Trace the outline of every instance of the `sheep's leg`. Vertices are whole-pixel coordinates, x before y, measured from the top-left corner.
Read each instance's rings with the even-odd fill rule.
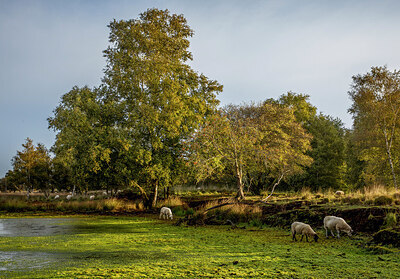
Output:
[[[326,238],[330,237],[328,235],[328,229],[325,227],[324,227],[326,231]]]
[[[304,236],[303,234],[300,241],[302,241]]]
[[[336,237],[334,234],[333,230],[331,230],[331,233],[333,237]]]
[[[308,235],[306,235],[306,241],[309,242],[308,239]]]
[[[297,241],[296,236],[295,238],[296,233],[293,233],[292,235],[292,239],[295,241]]]

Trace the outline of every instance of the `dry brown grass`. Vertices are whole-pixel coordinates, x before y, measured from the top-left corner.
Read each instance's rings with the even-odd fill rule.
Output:
[[[220,205],[227,203],[228,204],[223,206],[215,209],[215,211],[225,215],[234,216],[236,220],[253,219],[262,216],[262,210],[260,206],[256,205],[246,204],[242,203],[238,203],[236,199],[232,198],[231,199],[215,200],[211,201],[204,205],[200,211],[204,212],[206,210],[214,207]]]
[[[323,190],[319,189],[317,192],[313,192],[308,188],[304,188],[299,191],[292,196],[296,198],[304,200],[315,200],[319,198],[326,199],[331,202],[337,202],[357,204],[375,204],[377,198],[386,197],[393,200],[396,204],[400,204],[400,191],[393,188],[386,187],[382,185],[372,185],[374,186],[364,187],[364,188],[351,191],[343,191],[346,193],[342,196],[335,195],[335,191],[331,189]]]
[[[173,207],[182,206],[186,204],[180,197],[176,196],[170,196],[168,199],[160,201],[158,204],[159,207],[163,207],[164,206],[169,207]]]

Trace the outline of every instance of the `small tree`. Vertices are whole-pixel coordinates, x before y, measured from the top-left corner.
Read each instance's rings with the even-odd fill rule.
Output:
[[[399,170],[400,151],[399,153],[400,143],[399,139],[400,115],[400,70],[389,71],[385,65],[384,67],[372,67],[370,72],[364,75],[353,76],[353,83],[349,94],[354,103],[348,111],[353,114],[354,124],[354,137],[357,142],[358,148],[362,150],[360,153],[363,160],[367,162],[366,169],[366,175],[375,175],[375,181],[381,177],[385,178],[385,173],[390,174],[392,183],[397,189],[397,177]]]
[[[221,110],[220,113],[209,119],[195,134],[189,144],[189,156],[192,162],[197,165],[197,176],[199,180],[203,179],[217,172],[228,172],[233,174],[236,178],[238,190],[237,199],[244,199],[244,177],[262,173],[275,180],[272,192],[282,179],[287,176],[301,171],[303,166],[309,165],[313,159],[304,154],[310,147],[311,138],[296,121],[292,110],[269,102],[257,105],[228,106]]]
[[[37,188],[45,192],[45,194],[48,193],[48,189],[50,178],[50,165],[51,159],[49,155],[48,150],[42,144],[38,144],[36,147],[33,145],[33,141],[29,138],[27,138],[25,143],[21,145],[25,148],[21,151],[17,151],[17,155],[12,160],[14,176],[19,174],[26,188],[28,200],[30,195],[34,188]]]

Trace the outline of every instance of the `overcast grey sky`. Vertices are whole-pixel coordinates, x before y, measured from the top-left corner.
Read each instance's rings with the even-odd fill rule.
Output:
[[[400,68],[400,16],[400,1],[299,1],[134,1],[22,1],[0,0],[0,177],[4,176],[7,170],[11,169],[11,160],[27,136],[51,148],[55,134],[48,129],[47,119],[59,102],[61,96],[75,86],[99,86],[105,64],[102,52],[108,45],[108,23],[113,19],[133,19],[148,8],[168,9],[173,13],[184,14],[195,33],[191,41],[191,49],[194,59],[191,64],[193,68],[224,85],[224,91],[219,97],[222,104],[260,101],[269,98],[276,98],[289,91],[310,95],[310,101],[321,112],[341,119],[350,128],[353,122],[347,111],[351,104],[347,94],[353,75],[365,73],[373,66],[387,65],[390,70]]]

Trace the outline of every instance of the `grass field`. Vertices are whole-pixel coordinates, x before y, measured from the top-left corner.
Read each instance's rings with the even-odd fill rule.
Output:
[[[357,245],[365,241],[361,236],[351,239],[344,237],[340,239],[324,239],[322,231],[317,231],[321,237],[318,243],[293,242],[288,231],[276,228],[262,228],[232,229],[228,226],[177,227],[167,222],[157,220],[152,217],[90,217],[74,219],[66,225],[73,227],[69,233],[30,237],[25,236],[9,237],[0,237],[0,255],[19,255],[27,261],[11,257],[7,260],[0,261],[0,278],[7,278],[397,278],[400,273],[400,255],[396,253],[377,255]],[[59,220],[61,227],[66,219]]]

